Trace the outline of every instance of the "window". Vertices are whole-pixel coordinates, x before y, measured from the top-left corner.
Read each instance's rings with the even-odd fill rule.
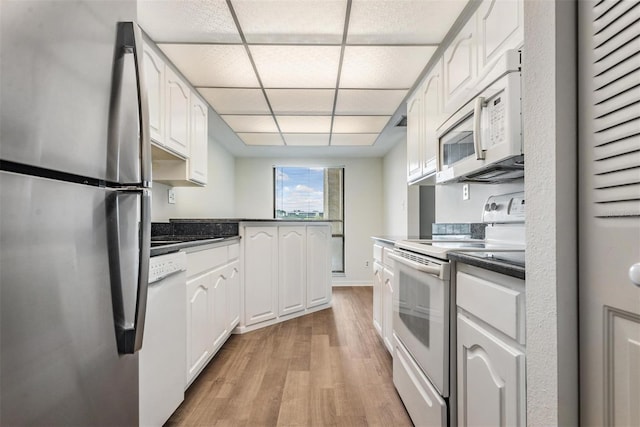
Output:
[[[344,229],[343,225],[344,211],[343,183],[344,179],[344,167],[274,167],[274,218],[290,220],[307,220],[330,221],[332,232],[332,267],[333,273],[344,273]]]

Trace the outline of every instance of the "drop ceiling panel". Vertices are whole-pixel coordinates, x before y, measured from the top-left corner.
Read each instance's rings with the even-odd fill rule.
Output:
[[[347,40],[348,44],[436,44],[440,43],[467,3],[467,0],[401,0],[353,0],[352,5]]]
[[[331,143],[332,146],[369,146],[374,144],[378,136],[378,133],[366,134],[341,134],[335,133],[332,134]]]
[[[331,130],[331,116],[276,116],[280,130],[284,133],[329,133]]]
[[[284,141],[279,133],[239,133],[237,134],[245,144],[253,146],[284,146]]]
[[[340,83],[340,88],[372,88],[407,89],[411,87],[437,48],[430,46],[347,46],[345,50]]]
[[[221,118],[236,132],[262,132],[271,133],[278,132],[278,129],[272,116],[268,115],[221,115]]]
[[[245,0],[233,0],[232,4],[248,43],[319,43],[332,44],[341,43],[344,26],[347,2],[346,0]]]
[[[351,114],[356,115],[392,115],[407,94],[407,90],[363,90],[339,89],[335,113],[339,115],[347,115]]]
[[[225,0],[199,0],[181,1],[137,0],[139,25],[155,42],[206,42],[210,43],[215,42],[240,43],[241,39]]]
[[[257,71],[265,88],[335,88],[337,79],[339,61],[341,48],[337,46],[250,46],[250,51],[256,65]]]
[[[284,133],[283,136],[285,140],[287,145],[292,146],[329,146],[330,133],[319,134],[305,133],[301,134],[291,133]]]
[[[333,133],[380,133],[389,120],[391,116],[334,116]]]
[[[199,88],[198,90],[205,99],[214,109],[219,114],[270,114],[270,111],[261,89],[216,88]]]
[[[258,88],[259,84],[245,48],[241,45],[209,45],[159,44],[160,48],[189,81],[193,86]]]
[[[286,115],[295,114],[307,114],[330,115],[332,112],[335,93],[335,89],[266,89],[266,93],[273,110],[275,114],[282,114]]]

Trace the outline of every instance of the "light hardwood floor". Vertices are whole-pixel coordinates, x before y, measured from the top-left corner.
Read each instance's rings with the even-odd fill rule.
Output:
[[[412,425],[407,413],[392,383],[392,360],[372,326],[372,291],[370,287],[341,287],[333,289],[333,308],[325,310],[242,335],[233,335],[187,391],[183,403],[167,422],[166,426],[317,426],[334,425],[353,426],[364,425],[397,426]]]

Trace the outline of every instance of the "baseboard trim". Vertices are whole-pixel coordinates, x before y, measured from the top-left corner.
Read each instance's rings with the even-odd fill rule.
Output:
[[[335,281],[332,283],[332,287],[358,287],[363,286],[361,287],[369,286],[369,287],[373,286],[373,282],[352,281]]]

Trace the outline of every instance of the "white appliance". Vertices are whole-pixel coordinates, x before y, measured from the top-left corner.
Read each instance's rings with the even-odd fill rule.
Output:
[[[524,177],[524,162],[522,136],[520,55],[518,51],[511,50],[506,52],[493,69],[478,85],[478,95],[458,110],[439,127],[437,133],[438,142],[436,183],[459,181],[492,182],[501,182]]]
[[[487,253],[515,263],[524,263],[525,235],[525,200],[523,192],[490,197],[485,205],[481,220],[486,224],[486,239],[416,240],[397,241],[391,257],[395,262],[397,292],[394,292],[393,323],[396,356],[393,362],[393,374],[394,384],[406,407],[415,425],[446,426],[456,426],[456,343],[455,274],[448,259],[449,252],[456,251]]]
[[[146,327],[143,345],[139,355],[139,425],[144,426],[162,426],[184,399],[186,354],[186,254],[181,251],[150,258],[148,298],[147,303]]]

